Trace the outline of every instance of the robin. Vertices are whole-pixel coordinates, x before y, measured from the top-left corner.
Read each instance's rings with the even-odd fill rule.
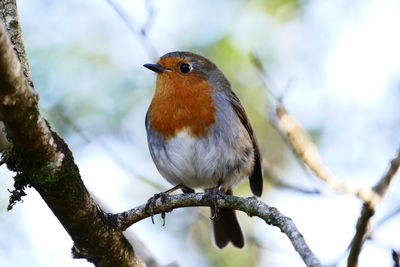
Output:
[[[196,187],[211,192],[232,195],[232,187],[244,178],[249,177],[251,191],[256,196],[262,196],[263,178],[260,153],[256,138],[245,112],[238,98],[232,90],[229,81],[214,63],[202,56],[189,52],[178,52],[169,52],[161,57],[156,64],[144,64],[145,67],[157,73],[156,89],[145,119],[149,149],[153,160],[158,170],[164,178],[174,186],[169,192],[179,188],[185,193],[192,193]],[[214,236],[216,245],[220,248],[224,247],[230,242],[235,246],[241,249],[244,245],[244,238],[234,210],[221,208],[212,215]]]

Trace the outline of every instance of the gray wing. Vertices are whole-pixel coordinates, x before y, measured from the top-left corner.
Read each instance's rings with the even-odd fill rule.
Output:
[[[229,99],[232,106],[235,112],[239,117],[241,122],[247,131],[251,139],[253,145],[254,153],[254,162],[255,162],[253,170],[250,176],[249,175],[250,186],[252,193],[257,196],[261,196],[263,188],[263,176],[261,164],[261,157],[260,152],[256,138],[252,128],[246,114],[244,109],[235,93],[232,91],[230,91]]]

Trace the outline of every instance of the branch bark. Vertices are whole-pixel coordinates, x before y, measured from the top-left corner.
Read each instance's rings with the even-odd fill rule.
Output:
[[[143,265],[122,233],[109,228],[104,219],[104,213],[91,197],[87,191],[80,177],[78,168],[74,162],[72,154],[68,147],[58,135],[50,129],[49,125],[40,115],[38,108],[38,97],[29,82],[30,75],[26,75],[2,22],[0,24],[0,118],[5,124],[7,136],[12,145],[11,149],[3,154],[3,160],[9,169],[15,172],[15,189],[11,197],[10,209],[13,203],[24,195],[24,187],[31,186],[36,189],[72,238],[74,242],[74,257],[83,257],[97,266],[138,266]],[[5,25],[9,24],[13,30],[18,23],[16,1],[2,0],[0,8],[2,14],[9,14],[5,18]],[[11,36],[22,36],[11,32]]]
[[[293,246],[303,260],[306,265],[315,267],[322,266],[321,264],[306,243],[303,237],[291,219],[285,216],[276,209],[252,197],[248,198],[242,198],[234,196],[229,196],[217,196],[218,208],[228,208],[242,211],[246,213],[251,217],[256,216],[264,220],[267,224],[279,227],[282,232],[287,235]],[[169,196],[163,201],[159,199],[154,207],[154,214],[169,212],[176,208],[200,206],[212,206],[215,200],[207,194],[199,193],[187,194],[173,195]],[[131,225],[141,220],[151,216],[149,210],[145,208],[145,204],[128,211],[117,214],[110,214],[107,216],[110,223],[116,230],[123,231]]]
[[[23,71],[27,79],[29,85],[33,88],[33,84],[30,70],[23,41],[21,28],[18,19],[18,13],[16,4],[15,0],[0,0],[0,15],[5,25],[5,26],[18,57],[20,63],[21,63]]]
[[[0,110],[0,118],[4,123],[9,139],[12,139],[15,149],[21,148],[28,153],[32,151],[39,155],[41,160],[43,160],[57,168],[61,165],[64,155],[58,150],[53,137],[45,121],[39,114],[37,106],[38,102],[38,96],[31,86],[29,85],[19,60],[16,56],[15,52],[3,25],[1,25],[0,32],[0,82],[1,86],[0,97],[1,101]]]

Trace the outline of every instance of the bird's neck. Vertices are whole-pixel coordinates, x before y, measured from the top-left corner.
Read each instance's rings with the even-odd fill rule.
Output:
[[[157,78],[157,85],[155,94],[150,107],[150,125],[152,129],[160,133],[166,140],[175,137],[181,130],[186,130],[191,136],[200,138],[207,136],[209,128],[215,121],[215,113],[216,111],[212,97],[212,90],[207,81],[195,78],[183,79],[171,79],[167,76]]]

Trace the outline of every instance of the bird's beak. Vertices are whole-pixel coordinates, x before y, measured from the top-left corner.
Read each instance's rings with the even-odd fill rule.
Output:
[[[144,64],[143,66],[153,71],[158,73],[162,73],[166,71],[167,71],[167,69],[158,64]]]

